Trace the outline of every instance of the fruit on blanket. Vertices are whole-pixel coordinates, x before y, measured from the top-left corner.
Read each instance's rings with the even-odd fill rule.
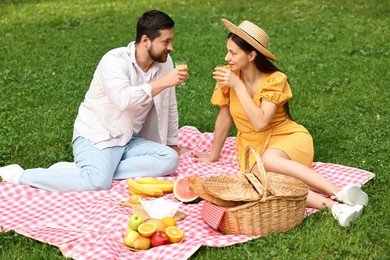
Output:
[[[163,217],[161,220],[165,223],[167,227],[170,226],[174,226],[176,225],[176,221],[173,217],[169,216],[165,216],[167,217]]]
[[[133,244],[135,240],[139,237],[140,237],[140,235],[137,231],[133,230],[129,230],[128,233],[126,229],[126,234],[124,238],[124,243],[126,246],[133,247]]]
[[[185,203],[196,203],[200,201],[200,197],[197,196],[190,188],[190,184],[188,180],[183,178],[178,178],[175,182],[173,191],[176,198],[178,200]]]
[[[165,223],[161,220],[160,219],[150,218],[145,221],[145,223],[154,223],[156,226],[156,231],[162,231],[164,232],[167,227]]]
[[[129,233],[131,233],[131,231],[135,231],[131,228],[129,226],[126,230],[126,235]]]
[[[129,201],[131,202],[129,203],[136,204],[140,204],[140,200],[145,196],[138,194],[131,194],[130,197]]]
[[[151,245],[154,247],[163,245],[171,243],[168,237],[165,233],[166,232],[160,231],[158,231],[154,233],[151,238]]]
[[[175,226],[171,226],[167,228],[166,228],[165,232],[168,237],[170,241],[170,243],[176,243],[181,242],[184,236],[184,232],[179,228]]]
[[[157,228],[156,224],[155,224],[151,222],[145,222],[138,226],[138,231],[142,236],[146,237],[150,237],[156,232]]]
[[[141,184],[174,184],[171,181],[163,180],[151,177],[143,177],[139,178],[137,182]]]
[[[129,190],[130,194],[136,194],[150,196],[157,196],[155,197],[161,196],[163,195],[163,191],[161,189],[157,189],[145,187],[137,182],[131,179],[132,178],[127,178],[129,179],[126,179],[126,182],[129,187]]]
[[[167,183],[161,184],[163,183],[152,184],[146,183],[148,184],[140,184],[143,186],[147,188],[156,189],[162,190],[164,194],[165,193],[171,193],[173,192],[173,188],[174,184],[172,183]]]
[[[142,250],[146,250],[150,248],[151,244],[151,239],[149,237],[145,237],[141,235],[136,239],[135,239],[131,247],[135,249]]]
[[[144,224],[144,221],[140,214],[136,213],[135,213],[131,215],[129,221],[129,227],[133,230],[138,230],[138,228],[143,222]]]
[[[164,194],[162,190],[152,190],[149,188],[148,187],[149,191],[148,193],[145,193],[142,191],[133,187],[129,187],[129,194],[132,195],[139,195],[145,197],[160,197]],[[152,192],[153,194],[149,193]]]

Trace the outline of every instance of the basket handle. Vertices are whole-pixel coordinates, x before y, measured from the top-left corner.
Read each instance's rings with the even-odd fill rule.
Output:
[[[245,162],[246,176],[247,178],[262,197],[261,201],[265,201],[268,191],[268,184],[267,175],[263,165],[263,163],[258,152],[254,146],[250,145],[249,144],[246,148],[245,155]],[[251,151],[254,155],[257,163],[258,172],[251,172],[251,170],[249,166],[249,155]],[[251,178],[250,175],[257,177],[255,178]],[[262,190],[260,191],[259,192],[260,186],[262,186]]]

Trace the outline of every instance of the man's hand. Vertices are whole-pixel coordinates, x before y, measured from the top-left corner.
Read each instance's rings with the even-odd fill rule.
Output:
[[[179,70],[176,68],[174,69],[173,69],[161,78],[151,82],[150,84],[152,88],[152,97],[156,96],[158,94],[165,89],[169,87],[173,87],[180,84],[184,82],[189,75],[187,70]]]
[[[189,147],[184,147],[186,146],[179,147],[176,145],[171,145],[173,146],[168,146],[170,147],[176,151],[179,155],[179,156],[189,151],[190,150]]]

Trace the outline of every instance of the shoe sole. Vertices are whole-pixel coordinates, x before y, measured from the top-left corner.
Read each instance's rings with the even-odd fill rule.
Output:
[[[344,227],[346,227],[350,225],[350,224],[361,216],[363,211],[363,207],[362,205],[358,205],[356,206],[360,206],[350,215],[346,218],[342,220],[339,221],[340,225]]]
[[[351,186],[346,194],[348,194],[349,201],[345,202],[348,204],[353,205],[361,205],[365,206],[368,202],[368,195],[364,192],[363,192],[359,186],[355,185]],[[347,203],[348,202],[350,203]]]
[[[12,164],[2,167],[0,167],[0,173],[1,181],[7,183],[13,183],[13,176],[16,174],[20,174],[24,172],[24,170],[20,165],[16,164]],[[11,171],[11,175],[10,173]]]

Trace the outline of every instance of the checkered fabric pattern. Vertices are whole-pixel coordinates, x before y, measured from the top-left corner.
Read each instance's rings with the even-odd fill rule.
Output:
[[[5,231],[14,230],[18,233],[49,244],[59,247],[64,256],[78,259],[187,259],[202,246],[222,247],[245,242],[257,237],[242,235],[224,235],[212,228],[204,222],[201,213],[203,201],[197,204],[181,204],[180,209],[186,213],[187,217],[176,224],[185,232],[185,241],[181,243],[162,246],[154,248],[141,252],[132,252],[123,245],[123,239],[131,211],[130,208],[120,206],[118,202],[129,199],[128,189],[125,181],[114,181],[111,190],[87,192],[62,192],[54,193],[26,186],[0,183],[0,225]],[[207,178],[214,175],[238,173],[239,171],[236,161],[235,139],[231,136],[227,139],[219,161],[215,163],[198,163],[193,161],[193,151],[209,151],[212,144],[212,133],[202,133],[193,127],[182,127],[179,132],[181,145],[190,147],[191,151],[181,156],[179,167],[175,175],[161,179],[174,181],[179,177],[187,177],[193,175],[199,175]],[[363,184],[375,177],[373,173],[350,167],[325,163],[314,163],[313,168],[321,174],[341,186],[351,183]],[[164,195],[164,199],[176,201],[173,194]],[[307,215],[316,210],[308,209]]]

